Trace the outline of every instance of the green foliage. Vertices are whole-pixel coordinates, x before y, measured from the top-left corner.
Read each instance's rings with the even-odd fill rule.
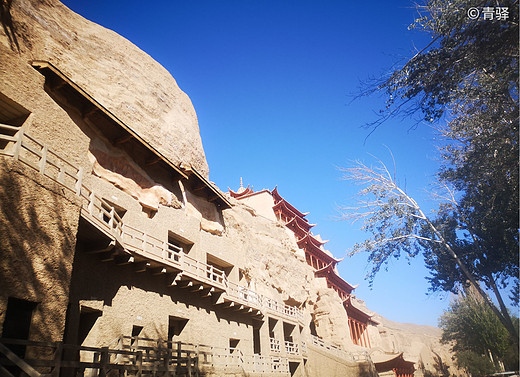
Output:
[[[496,367],[493,364],[488,357],[478,354],[472,351],[462,351],[457,354],[457,366],[460,368],[466,369],[472,376],[477,377],[483,377],[493,373],[497,371]]]
[[[518,123],[519,116],[518,101],[518,33],[518,2],[509,0],[500,1],[500,6],[509,8],[509,18],[505,20],[471,20],[466,13],[472,6],[482,11],[482,7],[497,5],[475,0],[429,0],[426,5],[418,8],[422,15],[411,27],[429,32],[433,39],[432,44],[415,56],[378,86],[388,94],[387,106],[380,119],[372,124],[377,126],[387,118],[398,113],[421,114],[424,121],[434,124],[444,141],[439,145],[443,162],[439,172],[439,180],[459,192],[455,206],[453,201],[442,206],[434,223],[474,275],[490,287],[496,282],[511,288],[511,299],[518,304],[518,232],[519,228]],[[456,268],[449,271],[450,259],[437,244],[426,253],[427,265],[432,274],[430,281],[432,290],[456,290],[462,274]],[[426,238],[431,229],[425,227]]]
[[[495,362],[500,360],[509,368],[516,369],[518,362],[518,354],[516,345],[512,342],[507,330],[497,317],[481,298],[471,294],[460,294],[458,298],[451,304],[449,309],[441,316],[439,324],[443,331],[442,342],[454,344],[452,348],[455,353],[458,365],[474,375],[485,375],[497,370],[489,357],[490,352]],[[519,320],[514,318],[517,325]]]
[[[440,319],[440,326],[443,330],[443,335],[442,339],[444,342],[455,341],[453,348],[454,351],[472,351],[478,354],[486,355],[489,349],[494,356],[499,358],[503,358],[507,352],[509,345],[509,337],[507,331],[487,305],[472,295],[467,295],[453,302],[448,310],[444,313]]]
[[[421,15],[411,27],[431,34],[432,42],[366,94],[376,91],[386,92],[388,100],[380,118],[368,126],[376,128],[389,118],[397,115],[416,116],[437,129],[441,137],[438,145],[442,159],[437,180],[444,190],[439,196],[441,203],[434,216],[426,216],[417,203],[402,190],[383,164],[372,168],[359,163],[344,170],[348,177],[366,185],[359,195],[365,197],[357,207],[345,208],[346,217],[364,221],[363,229],[373,234],[362,244],[355,245],[353,252],[367,251],[373,268],[369,276],[371,283],[375,275],[392,258],[413,257],[422,252],[429,272],[430,291],[456,291],[471,284],[486,301],[514,339],[518,338],[498,288],[510,288],[512,302],[519,304],[519,190],[518,105],[519,49],[518,2],[505,0],[497,4],[476,0],[430,0],[423,6],[417,6]],[[469,19],[467,12],[472,7],[479,9],[498,5],[509,8],[509,18],[504,20]],[[499,311],[480,288],[482,283],[495,293],[500,307]]]

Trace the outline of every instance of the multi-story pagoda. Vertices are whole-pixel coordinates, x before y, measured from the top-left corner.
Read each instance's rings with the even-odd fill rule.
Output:
[[[313,267],[315,276],[327,279],[327,287],[335,290],[343,302],[349,320],[350,337],[355,345],[367,348],[371,347],[367,329],[368,324],[373,321],[370,314],[365,313],[362,309],[355,307],[351,299],[352,291],[357,287],[350,284],[338,275],[337,264],[342,260],[336,258],[322,246],[329,241],[323,241],[319,235],[314,235],[310,230],[317,224],[311,224],[306,217],[309,213],[301,212],[281,196],[276,187],[272,190],[263,190],[256,192],[248,185],[245,189],[241,178],[240,187],[236,192],[229,189],[230,196],[251,206],[263,216],[276,221],[280,221],[293,233],[299,248],[304,251],[306,262]]]

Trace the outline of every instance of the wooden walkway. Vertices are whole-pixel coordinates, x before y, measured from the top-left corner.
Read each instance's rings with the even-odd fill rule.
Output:
[[[287,358],[254,355],[244,356],[239,350],[213,347],[212,346],[134,337],[121,337],[114,347],[89,347],[64,344],[60,342],[39,342],[8,339],[0,339],[0,374],[10,377],[19,370],[31,377],[52,377],[67,376],[82,377],[131,376],[169,376],[198,377],[205,374],[234,373],[250,373],[289,376],[289,366]],[[22,359],[9,349],[10,346],[24,346],[26,350],[26,357]]]
[[[83,169],[71,163],[24,131],[31,119],[31,115],[22,127],[0,124],[0,155],[11,157],[34,169],[78,197],[81,202],[81,216],[110,239],[113,240],[113,246],[117,246],[127,255],[125,263],[144,261],[143,270],[149,269],[156,274],[173,272],[174,277],[170,284],[213,293],[222,293],[222,304],[255,316],[263,316],[264,311],[301,324],[304,318],[301,309],[278,302],[228,280],[223,271],[213,266],[197,260],[186,254],[178,247],[124,223],[113,207],[84,183],[85,173]]]

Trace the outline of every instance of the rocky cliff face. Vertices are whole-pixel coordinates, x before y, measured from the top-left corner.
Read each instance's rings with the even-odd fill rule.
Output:
[[[461,375],[462,371],[455,366],[450,350],[450,346],[440,342],[442,334],[442,330],[436,327],[406,323],[400,323],[389,320],[375,312],[372,318],[377,322],[377,326],[369,326],[369,334],[372,347],[370,353],[376,353],[380,352],[389,353],[399,353],[403,352],[404,360],[415,362],[415,376],[438,376]],[[366,311],[366,305],[362,300],[354,299],[357,307],[363,307]]]
[[[234,199],[230,199],[234,207],[230,210],[224,211],[224,220],[226,224],[225,236],[229,238],[236,246],[236,250],[242,250],[246,252],[244,273],[251,288],[260,293],[290,305],[303,308],[308,317],[304,321],[315,323],[317,335],[347,349],[351,343],[348,337],[349,332],[347,316],[339,297],[333,290],[328,289],[324,278],[316,279],[313,270],[306,262],[299,252],[295,239],[288,234],[284,225],[257,215],[254,210]]]
[[[200,136],[196,114],[189,98],[179,87],[170,73],[148,55],[126,39],[112,31],[91,22],[75,13],[56,0],[19,0],[13,2],[11,10],[12,24],[20,51],[27,61],[38,60],[49,61],[124,122],[144,139],[176,164],[190,165],[208,178],[208,168]]]
[[[149,56],[127,40],[113,32],[84,19],[56,1],[18,0],[13,3],[11,12],[21,55],[25,61],[48,60],[62,71],[174,163],[191,165],[207,177],[208,169],[200,137],[195,111],[187,95],[180,90],[172,76]],[[242,284],[246,284],[254,291],[290,305],[302,308],[306,314],[305,323],[313,322],[318,336],[346,349],[359,351],[350,339],[347,316],[339,296],[329,288],[323,278],[315,279],[312,267],[308,266],[294,239],[282,224],[257,215],[254,210],[232,198],[233,208],[223,211],[223,226],[213,205],[188,193],[189,204],[187,214],[200,220],[200,229],[213,237],[226,240],[228,249],[242,254]],[[439,344],[440,330],[434,328],[397,324],[376,316],[379,325],[372,327],[370,335],[373,348],[389,352],[404,352],[406,359],[417,362],[416,366],[440,375],[451,360],[447,347]],[[142,186],[156,187],[149,176],[135,168],[137,178],[129,183],[113,173],[117,168],[106,169],[97,161],[93,172],[138,198],[151,194],[158,203],[178,208],[181,203],[175,202],[171,193],[160,189],[144,191]],[[115,165],[115,154],[107,155],[106,159]],[[145,184],[137,184],[140,178]]]

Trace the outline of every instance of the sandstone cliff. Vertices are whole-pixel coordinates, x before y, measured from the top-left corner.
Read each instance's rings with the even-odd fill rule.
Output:
[[[170,73],[148,55],[126,39],[112,31],[93,23],[78,15],[56,0],[39,1],[35,0],[21,0],[13,2],[11,10],[12,24],[20,52],[27,61],[38,60],[48,60],[117,116],[144,139],[176,164],[190,165],[208,178],[208,168],[201,141],[196,114],[189,98],[179,87]],[[6,44],[8,39],[1,39]]]

